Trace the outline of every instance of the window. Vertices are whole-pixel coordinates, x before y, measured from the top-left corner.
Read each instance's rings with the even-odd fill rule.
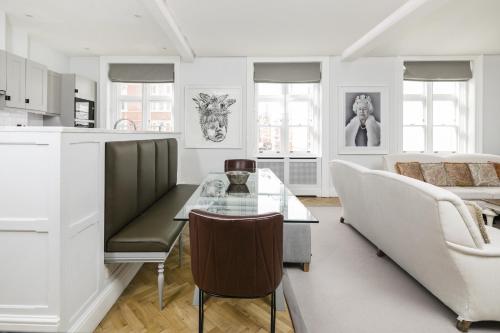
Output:
[[[257,140],[257,146],[259,154],[288,154],[299,153],[304,154],[316,152],[318,134],[319,102],[319,83],[302,84],[256,83]]]
[[[116,98],[116,119],[126,118],[133,121],[136,125],[137,129],[158,130],[170,132],[174,130],[173,117],[173,104],[174,100],[173,87],[173,83],[114,83]]]
[[[466,122],[467,116],[467,82],[462,81],[440,82],[404,81],[403,129],[403,151],[434,152],[450,152],[465,151],[467,140]]]

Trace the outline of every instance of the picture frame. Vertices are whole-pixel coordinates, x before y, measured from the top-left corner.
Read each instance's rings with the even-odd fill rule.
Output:
[[[185,103],[184,107],[185,111],[184,117],[185,131],[184,135],[186,148],[210,149],[224,149],[241,148],[242,144],[242,88],[239,86],[219,86],[205,85],[203,86],[187,86],[185,89]]]
[[[351,84],[338,87],[339,112],[338,123],[338,154],[349,154],[358,155],[370,154],[374,155],[379,154],[388,154],[389,141],[388,131],[390,126],[388,97],[389,91],[388,86],[382,85]]]

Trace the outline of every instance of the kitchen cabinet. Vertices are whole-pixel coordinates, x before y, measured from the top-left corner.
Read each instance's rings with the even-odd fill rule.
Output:
[[[6,52],[2,50],[0,50],[0,91],[6,92],[6,60]]]
[[[96,82],[81,76],[75,75],[75,97],[91,101],[96,101]]]
[[[25,109],[26,70],[26,59],[19,56],[7,53],[6,58],[6,63],[7,67],[6,72],[6,94],[5,98],[7,107]]]
[[[61,115],[61,89],[62,75],[56,72],[49,70],[47,74],[47,114],[56,115]]]
[[[26,64],[26,78],[25,105],[26,109],[43,112],[47,111],[47,75],[48,71],[46,66],[32,61],[27,59]]]

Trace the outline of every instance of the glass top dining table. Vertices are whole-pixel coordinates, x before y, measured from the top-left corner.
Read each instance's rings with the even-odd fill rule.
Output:
[[[209,173],[203,181],[175,217],[174,220],[180,220],[185,221],[189,220],[189,212],[194,209],[200,209],[219,214],[235,216],[245,216],[261,214],[272,212],[278,212],[284,215],[284,223],[318,223],[319,221],[281,181],[270,169],[257,169],[256,173],[251,173],[245,185],[231,185],[225,174],[226,173]]]

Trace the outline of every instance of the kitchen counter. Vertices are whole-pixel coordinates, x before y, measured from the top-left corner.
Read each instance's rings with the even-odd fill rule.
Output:
[[[123,134],[143,134],[176,135],[180,135],[180,132],[163,132],[148,130],[122,130],[99,128],[92,128],[70,127],[65,127],[47,126],[43,127],[37,126],[27,126],[23,127],[9,126],[0,126],[0,132],[41,132],[45,133],[52,132],[63,133],[61,132],[70,133],[90,133]]]
[[[0,281],[0,331],[53,332],[92,332],[103,317],[129,283],[140,268],[141,264],[104,264],[104,209],[105,143],[111,141],[142,140],[179,137],[181,133],[175,133],[58,127],[1,127],[0,132],[0,185],[0,261],[2,265]]]

